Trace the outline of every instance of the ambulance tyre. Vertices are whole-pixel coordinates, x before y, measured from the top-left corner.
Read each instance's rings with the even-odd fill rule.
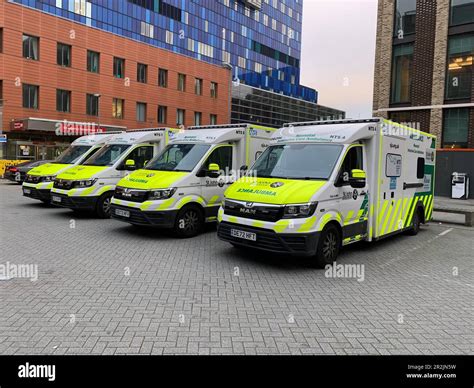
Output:
[[[341,244],[341,236],[340,232],[337,227],[333,224],[328,224],[323,230],[320,236],[317,249],[316,256],[316,262],[315,264],[317,268],[323,268],[327,265],[335,262],[340,250]]]
[[[203,229],[204,225],[204,218],[202,210],[198,206],[194,205],[187,205],[180,210],[176,218],[174,230],[179,238],[189,238],[194,237],[201,233]]]
[[[420,207],[418,207],[415,212],[413,216],[413,224],[411,228],[408,232],[408,234],[412,236],[416,236],[418,233],[420,229],[421,220],[421,216],[422,208]]]
[[[112,198],[114,193],[112,192],[109,192],[105,193],[97,200],[96,211],[97,216],[102,219],[106,219],[110,218],[110,207]]]

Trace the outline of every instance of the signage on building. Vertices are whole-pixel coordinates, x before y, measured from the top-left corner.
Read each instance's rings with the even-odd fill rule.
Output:
[[[7,143],[7,135],[3,134],[5,135],[0,135],[0,143]]]
[[[24,128],[24,122],[22,121],[16,121],[14,122],[13,123],[13,130],[23,130]]]

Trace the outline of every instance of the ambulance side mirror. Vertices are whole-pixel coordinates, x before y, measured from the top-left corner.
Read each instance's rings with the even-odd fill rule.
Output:
[[[130,159],[129,159],[127,160],[126,160],[124,168],[127,171],[135,171],[136,169],[136,165],[134,160]]]
[[[351,171],[351,172],[349,180],[349,183],[352,188],[364,188],[366,185],[366,175],[365,171],[361,170],[355,169]]]
[[[246,165],[244,165],[240,167],[240,174],[241,176],[245,176],[249,169],[250,168]]]
[[[220,168],[218,164],[212,163],[211,163],[208,168],[206,174],[208,177],[213,178],[218,178],[220,175]]]

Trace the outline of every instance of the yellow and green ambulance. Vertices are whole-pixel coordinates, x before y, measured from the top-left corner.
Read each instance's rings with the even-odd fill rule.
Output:
[[[138,226],[150,226],[174,229],[178,237],[193,237],[199,233],[206,222],[215,222],[225,188],[236,180],[241,172],[248,168],[267,147],[274,129],[254,125],[239,124],[190,127],[183,133],[179,133],[163,152],[143,169],[129,175],[118,183],[112,202],[111,217]]]
[[[178,131],[177,129],[167,128],[154,128],[150,129],[132,130],[118,134],[109,139],[105,145],[84,163],[69,169],[58,175],[54,182],[54,186],[51,192],[51,202],[56,206],[68,208],[78,211],[86,211],[93,212],[101,218],[110,218],[110,203],[117,183],[131,172],[142,168],[162,150]]]
[[[56,176],[71,167],[82,164],[96,152],[113,136],[120,132],[110,133],[96,134],[81,137],[75,140],[54,162],[45,164],[35,168],[29,171],[22,186],[22,191],[24,196],[41,201],[45,203],[50,203],[51,191],[53,187],[53,183]]]
[[[289,124],[275,132],[271,144],[252,167],[250,176],[242,178],[226,190],[224,202],[218,213],[218,237],[238,247],[248,247],[267,251],[314,257],[315,263],[319,268],[334,263],[341,247],[360,241],[375,241],[401,232],[418,233],[421,223],[425,223],[432,218],[435,171],[436,145],[435,136],[382,119],[327,121]]]

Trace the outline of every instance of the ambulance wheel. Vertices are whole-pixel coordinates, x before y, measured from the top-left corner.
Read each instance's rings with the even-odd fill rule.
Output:
[[[341,236],[339,231],[335,225],[330,224],[324,228],[320,236],[317,249],[316,256],[316,266],[319,268],[323,268],[329,264],[333,264],[336,260],[340,250],[341,244]]]
[[[174,230],[178,237],[183,238],[190,238],[196,236],[201,233],[204,225],[204,217],[202,211],[196,206],[192,205],[188,205],[181,209],[178,213],[175,224]]]
[[[421,217],[420,212],[421,214],[421,208],[417,208],[413,216],[413,223],[412,227],[408,232],[408,234],[412,236],[416,236],[420,230],[421,221]]]
[[[111,201],[114,193],[113,192],[109,192],[104,194],[98,199],[96,207],[96,212],[99,218],[103,219],[107,219],[110,218],[110,213]]]

